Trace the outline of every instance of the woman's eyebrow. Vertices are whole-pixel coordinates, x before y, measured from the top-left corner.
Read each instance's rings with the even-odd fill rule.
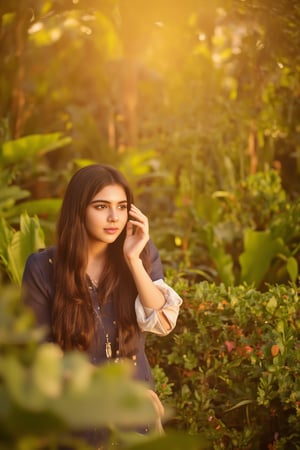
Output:
[[[122,204],[127,204],[127,200],[122,200],[115,202],[110,201],[101,199],[95,199],[90,202],[90,204],[100,203],[109,204],[113,203]]]

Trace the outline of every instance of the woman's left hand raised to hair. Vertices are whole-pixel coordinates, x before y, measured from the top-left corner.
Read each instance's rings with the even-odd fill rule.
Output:
[[[132,204],[129,212],[130,218],[127,224],[126,236],[123,249],[125,257],[128,261],[132,261],[139,258],[142,251],[149,240],[149,226],[148,219],[136,206]]]

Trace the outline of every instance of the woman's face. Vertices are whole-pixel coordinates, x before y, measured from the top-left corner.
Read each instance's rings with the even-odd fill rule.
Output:
[[[89,239],[91,243],[94,242],[109,244],[114,242],[120,235],[127,223],[128,218],[127,199],[125,191],[121,185],[113,184],[114,185],[109,185],[100,190],[91,201],[86,210],[86,228]]]

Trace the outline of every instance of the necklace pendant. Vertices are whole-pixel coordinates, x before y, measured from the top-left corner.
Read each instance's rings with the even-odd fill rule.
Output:
[[[112,350],[111,343],[108,338],[108,334],[106,334],[106,338],[105,349],[106,356],[109,360],[112,356]]]

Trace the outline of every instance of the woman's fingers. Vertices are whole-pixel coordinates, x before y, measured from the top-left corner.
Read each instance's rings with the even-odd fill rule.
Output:
[[[153,403],[155,409],[157,414],[159,417],[163,417],[165,413],[164,407],[163,406],[159,398],[155,392],[153,390],[149,389],[148,392],[148,394]]]
[[[140,255],[149,239],[149,230],[148,219],[136,206],[132,204],[129,212],[130,218],[127,224],[126,233],[126,240],[125,238],[123,249],[125,256],[131,260],[134,258],[140,257]]]
[[[146,233],[148,233],[149,229],[148,219],[136,206],[132,204],[129,213],[131,217],[130,222]]]

